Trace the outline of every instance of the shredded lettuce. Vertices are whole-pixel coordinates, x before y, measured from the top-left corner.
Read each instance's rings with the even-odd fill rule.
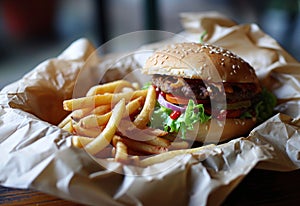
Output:
[[[208,33],[205,29],[200,35],[199,43],[200,41],[200,43],[204,43],[204,38],[207,34]]]
[[[274,107],[276,106],[277,102],[275,95],[270,92],[265,88],[263,88],[261,95],[260,100],[253,108],[253,112],[249,111],[244,112],[241,116],[240,118],[256,118],[257,122],[260,123],[266,120],[272,116],[274,111]]]
[[[181,132],[181,136],[184,140],[186,138],[186,134],[187,130],[193,130],[196,123],[205,123],[212,117],[204,113],[204,108],[203,104],[195,104],[193,100],[189,100],[188,104],[184,113],[181,114],[178,118],[174,120],[174,119],[170,118],[170,114],[172,113],[172,110],[164,107],[159,104],[157,104],[152,116],[150,125],[151,127],[164,129],[165,131],[179,133],[177,132]]]
[[[147,90],[152,84],[151,82],[146,82],[142,87],[141,89],[143,90]]]

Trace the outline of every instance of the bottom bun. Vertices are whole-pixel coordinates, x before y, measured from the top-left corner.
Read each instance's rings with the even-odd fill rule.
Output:
[[[251,130],[255,127],[256,123],[256,121],[252,119],[227,119],[223,121],[215,120],[217,119],[213,119],[204,124],[199,124],[199,127],[194,130],[187,135],[189,137],[193,137],[195,142],[196,141],[206,143],[213,143],[224,142],[224,141],[243,136],[248,135]]]

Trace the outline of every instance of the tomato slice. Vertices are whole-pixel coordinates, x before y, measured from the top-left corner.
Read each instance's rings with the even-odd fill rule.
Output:
[[[181,112],[179,111],[174,111],[170,114],[170,118],[174,120],[176,120],[181,114]]]
[[[174,104],[187,105],[189,100],[190,99],[178,96],[175,96],[171,94],[165,94],[165,99],[170,102]],[[205,104],[209,103],[209,100],[197,100],[197,103],[200,104]]]
[[[174,96],[170,94],[166,94],[165,99],[166,97],[166,100],[174,104],[188,104],[189,99],[183,98],[184,97]]]

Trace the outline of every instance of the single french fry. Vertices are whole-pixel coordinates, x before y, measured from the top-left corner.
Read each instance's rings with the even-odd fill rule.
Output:
[[[71,116],[72,119],[76,121],[77,120],[82,118],[88,114],[92,109],[93,108],[81,108],[83,109],[79,109],[72,111]]]
[[[126,106],[126,113],[128,113],[128,115],[131,115],[137,112],[144,102],[144,97],[142,96],[139,97],[129,102]]]
[[[98,136],[103,129],[103,127],[99,127],[89,128],[88,129],[83,127],[79,124],[73,124],[74,133],[81,136],[85,136],[94,138]]]
[[[97,107],[101,105],[112,104],[116,102],[119,102],[122,98],[123,100],[124,98],[127,103],[130,99],[134,99],[140,96],[146,96],[147,92],[147,90],[139,90],[131,92],[123,93],[105,94],[101,94],[92,96],[84,97],[73,99],[71,99],[63,101],[63,106],[64,110],[69,111],[70,111],[83,108],[93,108]]]
[[[123,140],[121,139],[123,138],[118,135],[114,135],[111,142],[114,147],[116,147],[117,142]]]
[[[156,146],[162,147],[166,147],[166,148],[170,146],[170,142],[166,139],[159,137],[154,137],[153,139],[146,141],[144,141],[148,144],[150,144]]]
[[[156,102],[156,92],[154,87],[152,86],[151,85],[148,89],[147,95],[145,101],[145,103],[140,113],[139,113],[134,121],[134,125],[139,128],[145,128],[147,124],[150,120],[150,118],[154,109]]]
[[[171,142],[170,147],[169,145],[168,149],[171,150],[186,149],[190,146],[188,142],[183,140],[181,141],[177,141]]]
[[[161,137],[166,135],[169,133],[166,131],[164,131],[160,129],[147,128],[146,132],[149,134],[152,134],[150,135]]]
[[[73,114],[71,113],[61,121],[58,125],[58,127],[62,128],[72,120],[71,115]]]
[[[110,111],[111,109],[111,105],[109,104],[107,105],[101,105],[97,107],[90,111],[92,112],[89,113],[94,114],[101,115],[106,113]]]
[[[75,135],[77,136],[72,136],[72,145],[78,148],[82,148],[89,143],[93,141],[93,138],[83,136],[79,136]]]
[[[87,96],[92,96],[97,94],[112,93],[118,92],[122,90],[122,89],[126,87],[130,88],[134,88],[132,84],[129,82],[125,80],[118,80],[116,81],[115,81],[99,85],[94,86],[90,88],[86,95]]]
[[[110,118],[106,126],[99,136],[96,137],[93,141],[86,145],[85,150],[89,153],[93,155],[97,154],[100,151],[108,145],[111,141],[123,116],[123,114],[125,110],[125,99],[121,99],[115,106],[112,111],[112,113]]]
[[[122,134],[121,135],[133,140],[146,143],[154,146],[163,147],[169,147],[170,145],[170,141],[161,137],[158,137],[152,134],[148,130],[149,128],[144,129],[132,128],[133,125],[128,124],[128,121],[125,120],[125,121],[122,120],[122,123],[119,128],[118,132]],[[123,126],[123,122],[126,122],[124,124]]]
[[[72,120],[70,121],[65,125],[64,125],[62,129],[71,133],[73,133],[74,129],[73,131],[73,124]]]
[[[142,152],[148,154],[159,154],[167,151],[167,148],[163,147],[156,146],[148,144],[147,143],[134,140],[127,138],[122,138],[121,141],[125,143],[127,146],[129,148],[133,150],[138,152]]]
[[[139,83],[135,82],[133,82],[132,85],[135,90],[140,90],[140,86]]]
[[[186,154],[190,154],[198,152],[204,149],[207,149],[215,146],[214,144],[210,144],[210,145],[203,146],[190,149],[174,150],[163,153],[153,156],[147,158],[140,161],[140,165],[138,165],[142,167],[146,167],[148,166],[166,161],[179,155]]]
[[[99,127],[105,125],[106,125],[110,118],[112,114],[111,110],[110,112],[107,113],[102,115],[91,114],[79,120],[81,121],[77,122],[85,128],[92,128]]]
[[[116,144],[115,159],[117,162],[126,163],[128,162],[128,158],[127,147],[122,141],[118,141]]]

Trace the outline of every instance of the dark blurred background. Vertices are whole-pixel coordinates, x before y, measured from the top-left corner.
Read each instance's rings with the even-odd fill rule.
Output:
[[[180,23],[179,13],[184,12],[219,11],[239,23],[256,23],[267,33],[273,37],[290,53],[299,60],[300,56],[300,0],[208,0],[94,0],[0,0],[0,88],[9,83],[18,79],[44,60],[56,56],[75,40],[82,37],[86,37],[97,47],[103,43],[119,35],[134,31],[151,29],[167,31],[175,33],[182,31]]]

